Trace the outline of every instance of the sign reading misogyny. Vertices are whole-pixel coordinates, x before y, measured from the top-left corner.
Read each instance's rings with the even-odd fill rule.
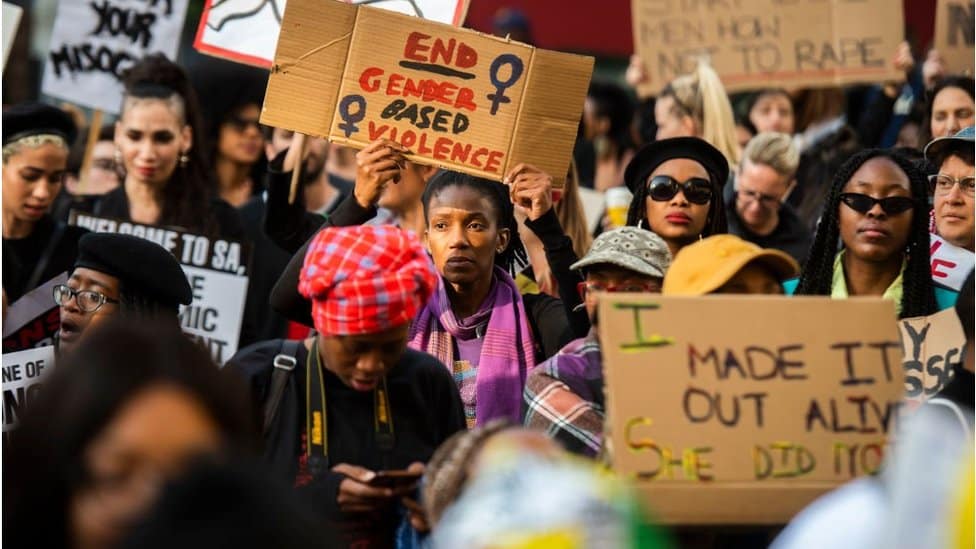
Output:
[[[708,58],[729,91],[770,87],[827,86],[861,82],[879,82],[898,78],[890,60],[904,36],[902,3],[883,0],[632,0],[633,26],[636,53],[642,57],[649,78],[639,91],[643,94],[655,94],[676,76],[693,72],[700,57]]]
[[[185,232],[170,228],[152,226],[72,212],[69,223],[97,232],[128,234],[155,242],[174,255],[180,263],[193,292],[192,305],[180,307],[180,321],[184,331],[195,336],[208,347],[215,361],[221,365],[232,356],[237,349],[247,291],[249,262],[247,246],[240,242],[220,239],[213,240],[205,236]]]
[[[530,46],[392,12],[327,0],[288,0],[261,119],[266,124],[316,136],[360,148],[381,137],[399,142],[411,151],[409,159],[496,180],[519,162],[529,162],[552,175],[559,184],[565,178],[593,65],[593,58],[537,49]]]
[[[701,299],[631,294],[603,294],[599,306],[599,327],[606,373],[608,446],[613,470],[633,478],[662,521],[674,524],[783,524],[821,494],[857,476],[876,472],[881,465],[887,433],[891,430],[904,393],[901,348],[892,304],[879,299],[862,298],[839,301],[816,297],[709,296]]]
[[[60,0],[47,60],[44,69],[42,92],[84,106],[112,113],[119,113],[123,89],[121,79],[122,73],[149,53],[161,52],[171,59],[175,59],[186,12],[187,0]]]

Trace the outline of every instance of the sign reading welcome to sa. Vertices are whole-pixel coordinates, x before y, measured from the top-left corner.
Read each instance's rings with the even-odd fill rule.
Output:
[[[325,138],[359,148],[382,137],[398,142],[410,150],[409,159],[500,181],[508,170],[520,162],[529,162],[550,174],[559,185],[566,176],[593,64],[593,58],[544,50],[471,31],[374,8],[356,6],[330,0],[288,0],[260,121],[265,124]]]

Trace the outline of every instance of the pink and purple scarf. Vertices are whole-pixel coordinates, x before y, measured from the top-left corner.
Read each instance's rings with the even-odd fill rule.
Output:
[[[476,424],[482,425],[493,419],[506,418],[517,424],[521,422],[522,394],[527,373],[535,366],[534,344],[524,305],[513,279],[504,270],[495,266],[495,283],[478,312],[465,320],[465,326],[461,326],[452,309],[443,278],[439,278],[437,290],[411,325],[408,347],[432,354],[450,368],[456,359],[454,338],[469,339],[474,336],[475,326],[481,325],[484,319],[488,320],[476,375]]]

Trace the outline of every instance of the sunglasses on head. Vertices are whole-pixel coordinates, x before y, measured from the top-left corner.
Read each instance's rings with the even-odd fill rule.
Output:
[[[241,132],[245,131],[249,127],[253,126],[255,129],[260,130],[259,120],[245,118],[238,116],[232,116],[227,119],[226,124],[236,131]]]
[[[696,177],[691,178],[680,184],[676,179],[666,175],[658,175],[650,178],[647,183],[648,194],[653,201],[668,201],[675,197],[680,191],[688,201],[694,204],[702,205],[710,202],[713,195],[711,182],[707,179]]]
[[[878,199],[871,196],[859,193],[841,193],[840,200],[854,211],[865,214],[872,210],[876,204],[881,206],[882,210],[888,215],[896,215],[912,209],[916,203],[912,198],[899,196],[882,198]]]

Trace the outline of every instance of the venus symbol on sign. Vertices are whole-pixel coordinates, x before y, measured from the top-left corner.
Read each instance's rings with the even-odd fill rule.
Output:
[[[520,58],[513,54],[502,54],[491,63],[489,76],[492,84],[496,89],[495,93],[489,94],[486,97],[492,102],[490,112],[492,115],[496,114],[500,104],[511,102],[511,98],[504,95],[505,90],[511,87],[519,80],[524,68],[523,62]],[[499,78],[499,73],[505,65],[510,66],[510,74],[507,80],[503,81]]]
[[[348,95],[341,100],[339,107],[339,113],[344,122],[339,124],[338,128],[342,130],[347,138],[360,130],[356,124],[365,119],[366,111],[366,102],[363,96],[359,95]],[[357,112],[350,112],[352,105],[357,105]]]

